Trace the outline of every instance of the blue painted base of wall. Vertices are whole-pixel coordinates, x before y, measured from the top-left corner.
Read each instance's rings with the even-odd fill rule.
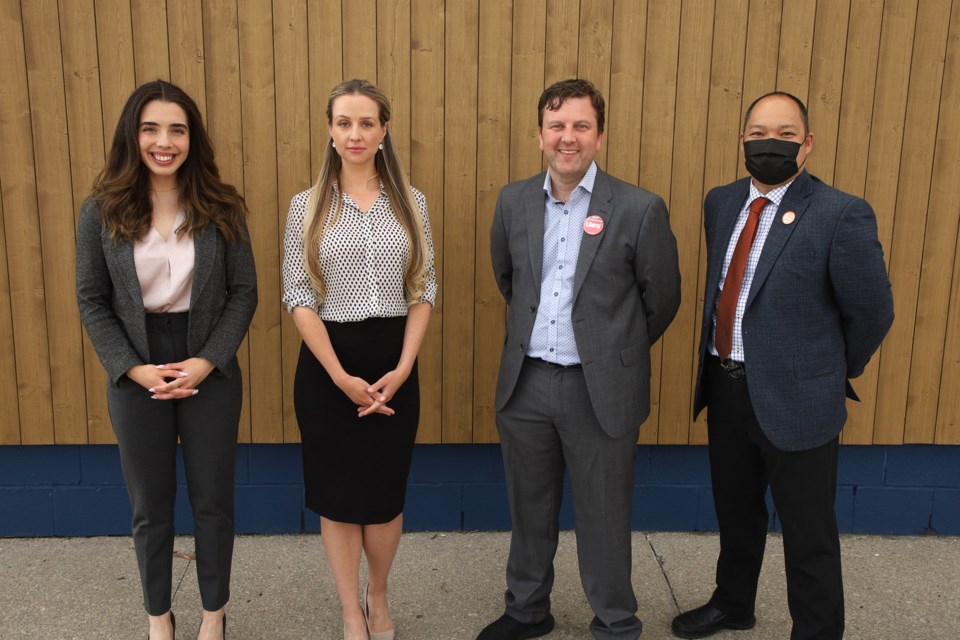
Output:
[[[116,446],[60,446],[0,446],[0,536],[64,536],[129,535],[130,511]],[[841,446],[837,502],[838,521],[842,532],[881,534],[925,534],[960,535],[960,447],[909,445],[901,446]],[[511,528],[499,445],[418,445],[415,451],[404,518],[406,530],[506,530]],[[633,523],[636,530],[685,531],[716,531],[717,525],[712,501],[707,450],[702,446],[639,446],[637,455]],[[319,530],[319,518],[303,507],[302,466],[299,445],[256,445],[239,445],[236,473],[236,521],[238,533],[290,533]],[[177,530],[191,534],[193,525],[181,462],[178,466]],[[573,528],[571,501],[567,495],[561,513],[562,528]],[[771,529],[777,529],[776,515],[771,509]]]

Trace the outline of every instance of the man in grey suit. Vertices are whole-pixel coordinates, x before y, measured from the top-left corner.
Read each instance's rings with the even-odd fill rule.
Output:
[[[846,419],[845,397],[856,398],[848,379],[859,376],[893,322],[893,304],[873,209],[863,200],[832,188],[801,169],[813,146],[805,105],[793,95],[776,92],[758,98],[748,109],[740,142],[750,177],[710,191],[704,203],[704,220],[707,248],[707,274],[694,415],[709,407],[708,428],[713,491],[720,531],[720,551],[716,572],[716,588],[709,603],[675,617],[672,631],[680,638],[703,638],[723,629],[746,629],[755,626],[754,607],[768,524],[765,494],[769,485],[782,527],[789,607],[793,620],[792,640],[841,638],[845,627],[839,541],[834,507],[840,430]]]
[[[663,199],[600,171],[594,161],[603,139],[605,106],[602,95],[587,80],[571,79],[548,86],[538,102],[539,144],[549,167],[547,172],[507,186],[501,191],[491,232],[492,263],[497,283],[510,308],[497,386],[496,406],[513,528],[507,571],[506,613],[482,631],[477,640],[513,640],[543,636],[554,627],[549,607],[565,468],[569,473],[573,498],[581,579],[588,600],[596,615],[589,628],[597,639],[637,639],[642,629],[631,581],[631,510],[638,429],[650,411],[650,349],[672,320],[680,303],[680,279],[676,244]]]

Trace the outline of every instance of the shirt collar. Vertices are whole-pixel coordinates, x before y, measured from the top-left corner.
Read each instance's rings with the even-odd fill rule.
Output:
[[[592,161],[587,171],[576,188],[571,192],[571,196],[581,188],[591,195],[594,185],[598,169],[595,161]],[[543,188],[546,195],[552,202],[559,202],[552,195],[552,183],[549,170],[545,176]]]
[[[750,183],[747,205],[751,203],[757,198],[764,197],[778,208],[786,192],[795,180],[793,180],[772,190],[765,194],[760,192],[751,178]]]

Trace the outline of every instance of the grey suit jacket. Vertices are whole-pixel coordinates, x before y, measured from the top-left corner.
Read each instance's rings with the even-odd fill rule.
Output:
[[[605,432],[616,438],[637,430],[650,412],[650,348],[670,324],[680,304],[680,280],[676,242],[669,225],[667,210],[662,198],[598,170],[588,212],[601,217],[605,226],[599,235],[583,235],[576,269],[572,315],[574,334],[594,412]],[[496,395],[497,410],[503,409],[514,391],[533,328],[540,294],[543,251],[545,200],[543,188],[545,173],[505,186],[500,193],[491,232],[491,251],[494,274],[500,289],[509,306],[506,337],[501,359]]]
[[[130,242],[113,243],[102,228],[98,203],[88,198],[81,207],[77,236],[77,296],[81,320],[112,384],[116,385],[122,376],[133,366],[151,362],[147,337],[144,305],[133,257],[133,246]],[[217,229],[212,226],[194,235],[195,261],[188,325],[188,356],[208,358],[226,377],[238,371],[235,356],[257,306],[257,288],[254,262],[249,240],[228,245]]]
[[[777,448],[788,451],[812,449],[836,437],[846,420],[845,396],[857,399],[847,379],[860,376],[893,322],[893,302],[874,213],[868,202],[832,188],[804,171],[787,190],[762,250],[748,297],[742,324],[748,388],[755,414],[764,433]],[[709,191],[703,208],[708,259],[694,414],[698,415],[706,405],[702,376],[724,257],[738,216],[749,194],[749,177]],[[788,225],[782,214],[792,210],[795,219]]]

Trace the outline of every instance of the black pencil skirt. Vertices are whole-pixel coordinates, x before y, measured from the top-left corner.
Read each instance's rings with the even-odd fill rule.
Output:
[[[334,521],[358,524],[379,524],[391,521],[403,511],[406,486],[419,419],[420,400],[417,365],[387,405],[395,410],[394,416],[375,414],[359,418],[357,414],[357,405],[338,388],[306,345],[302,344],[295,378],[294,399],[297,418],[301,434],[306,506],[317,514]],[[389,318],[372,318],[357,322],[324,322],[334,350],[346,372],[372,383],[397,366],[402,349],[406,316]]]

